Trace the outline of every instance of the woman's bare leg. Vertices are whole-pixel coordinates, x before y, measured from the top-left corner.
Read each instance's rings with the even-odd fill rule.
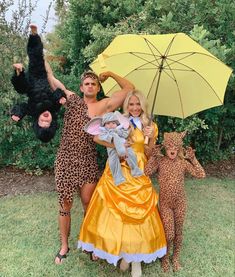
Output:
[[[91,198],[96,186],[96,184],[86,183],[88,184],[84,184],[80,189],[80,192],[81,200],[84,212],[85,213],[89,204]]]

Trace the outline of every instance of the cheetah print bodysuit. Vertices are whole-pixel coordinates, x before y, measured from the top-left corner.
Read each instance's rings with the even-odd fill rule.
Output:
[[[185,219],[187,204],[184,186],[184,179],[186,172],[197,178],[204,178],[206,173],[196,158],[192,148],[185,149],[185,158],[180,156],[183,155],[183,143],[182,139],[186,133],[171,132],[173,133],[165,133],[163,145],[165,149],[170,148],[172,152],[177,151],[177,155],[173,160],[166,155],[162,155],[159,146],[155,148],[152,155],[145,168],[145,175],[152,175],[157,171],[157,179],[160,187],[159,202],[160,213],[164,228],[167,241],[167,254],[162,259],[162,267],[165,272],[169,270],[170,264],[169,253],[172,246],[173,246],[173,270],[176,271],[180,269],[180,264],[179,260],[183,237],[183,224]]]

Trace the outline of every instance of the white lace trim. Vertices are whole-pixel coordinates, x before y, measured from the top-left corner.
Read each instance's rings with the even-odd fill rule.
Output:
[[[92,252],[97,256],[102,259],[105,259],[108,263],[113,264],[116,266],[119,259],[124,258],[128,263],[133,262],[139,262],[150,263],[154,261],[158,258],[159,258],[163,257],[166,253],[166,247],[157,250],[156,252],[148,254],[132,254],[122,253],[118,256],[110,254],[102,250],[96,248],[90,243],[85,243],[81,241],[78,241],[77,249],[78,248],[82,248],[82,250],[86,250],[87,251]]]

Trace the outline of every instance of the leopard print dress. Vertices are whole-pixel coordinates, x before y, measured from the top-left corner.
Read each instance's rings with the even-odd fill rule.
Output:
[[[57,155],[55,165],[55,176],[56,186],[58,193],[59,203],[62,207],[65,199],[69,202],[72,202],[74,192],[80,193],[80,187],[88,183],[94,184],[97,183],[99,175],[96,146],[91,135],[87,134],[84,130],[84,126],[90,119],[88,115],[88,110],[87,106],[82,98],[75,94],[72,94],[67,101],[67,108],[64,117],[64,126],[60,146]]]

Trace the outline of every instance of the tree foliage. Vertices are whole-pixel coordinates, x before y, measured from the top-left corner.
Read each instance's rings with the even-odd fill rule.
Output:
[[[16,94],[10,81],[13,71],[12,64],[18,62],[22,63],[27,66],[26,46],[28,33],[28,27],[31,20],[32,13],[36,7],[29,1],[23,0],[18,2],[16,7],[12,9],[13,1],[9,1],[5,0],[0,2],[0,68],[0,95],[1,99],[0,106],[0,124],[1,128],[0,141],[0,166],[15,165],[20,168],[29,169],[52,167],[58,142],[59,134],[57,134],[57,138],[50,144],[46,145],[35,139],[32,130],[30,120],[26,117],[22,122],[14,123],[10,118],[10,111],[14,103],[20,102],[24,100],[24,96]]]
[[[57,77],[71,90],[79,91],[79,76],[93,59],[104,50],[116,35],[127,33],[139,33],[157,34],[183,32],[187,34],[230,67],[235,68],[235,2],[230,0],[125,0],[121,1],[117,0],[56,0],[55,10],[59,19],[54,32],[47,35],[46,40],[47,55],[64,59],[62,64],[55,59],[51,64]],[[20,122],[21,129],[10,121],[8,112],[13,102],[18,101],[18,97],[10,85],[11,63],[18,61],[24,61],[26,56],[25,49],[25,40],[27,32],[21,20],[25,22],[30,22],[30,15],[33,7],[29,5],[30,1],[20,1],[23,6],[16,11],[10,22],[5,21],[6,14],[13,1],[5,0],[0,3],[0,21],[1,35],[0,39],[1,71],[0,75],[1,95],[2,100],[0,104],[1,110],[0,121],[2,128],[0,152],[2,157],[1,164],[15,164],[20,167],[27,168],[37,168],[52,167],[60,136],[58,131],[56,139],[48,145],[35,141],[29,129],[29,121]],[[156,117],[160,131],[159,141],[161,142],[163,131],[188,129],[187,142],[197,148],[197,154],[201,160],[208,161],[229,157],[234,146],[235,132],[235,79],[233,74],[229,82],[225,96],[224,105],[204,111],[183,120],[174,118],[160,116]]]
[[[127,33],[143,33],[154,34],[183,32],[187,34],[230,67],[235,68],[235,23],[234,19],[235,9],[235,2],[228,0],[179,0],[173,1],[169,0],[123,1],[101,1],[69,1],[68,12],[64,19],[66,23],[61,31],[66,37],[68,50],[67,57],[73,61],[70,68],[73,74],[83,71],[87,64],[93,60],[97,55],[103,51],[116,35]],[[234,147],[235,129],[235,80],[233,75],[230,79],[227,89],[223,106],[207,110],[184,120],[173,118],[159,116],[157,120],[160,127],[160,141],[163,131],[188,129],[189,133],[188,139],[197,149],[200,159],[207,161],[223,158],[231,154],[231,148]]]

